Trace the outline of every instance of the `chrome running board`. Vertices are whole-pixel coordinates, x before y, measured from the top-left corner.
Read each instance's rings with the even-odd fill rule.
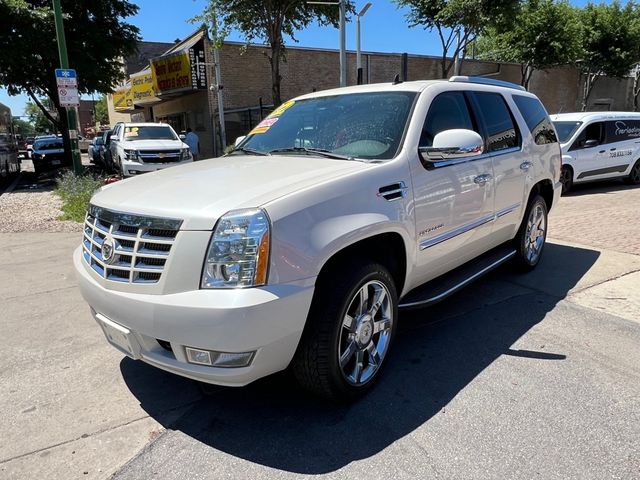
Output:
[[[421,308],[438,303],[504,263],[516,255],[516,251],[510,244],[497,247],[453,270],[412,290],[400,299],[399,309]]]

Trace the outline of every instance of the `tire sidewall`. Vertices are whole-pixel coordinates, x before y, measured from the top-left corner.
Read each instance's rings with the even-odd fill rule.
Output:
[[[562,184],[562,194],[568,193],[571,189],[573,185],[573,170],[570,166],[566,165],[563,165],[561,171],[561,180],[563,176],[564,178],[564,172],[569,172],[570,177],[568,181],[566,182],[561,182]]]

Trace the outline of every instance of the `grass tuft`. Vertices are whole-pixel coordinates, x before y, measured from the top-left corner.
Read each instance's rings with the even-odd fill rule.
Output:
[[[104,185],[104,179],[99,176],[94,176],[90,174],[76,175],[72,172],[66,172],[57,179],[57,187],[55,192],[63,201],[62,212],[64,213],[58,218],[61,220],[69,220],[83,223],[85,216],[91,197],[98,189]]]

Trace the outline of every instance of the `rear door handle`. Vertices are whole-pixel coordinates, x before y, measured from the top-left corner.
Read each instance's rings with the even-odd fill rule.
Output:
[[[474,178],[474,182],[477,184],[482,186],[486,184],[492,177],[490,174],[484,174],[477,176]]]
[[[520,165],[520,169],[524,171],[528,171],[533,165],[532,163],[527,161],[528,162],[524,162]]]

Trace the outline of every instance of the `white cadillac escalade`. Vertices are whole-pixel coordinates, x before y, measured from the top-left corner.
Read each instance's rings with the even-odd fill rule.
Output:
[[[547,232],[547,212],[559,200],[561,157],[555,131],[539,99],[514,84],[456,76],[448,81],[427,81],[360,86],[314,93],[286,102],[249,133],[228,156],[152,173],[105,187],[92,198],[84,228],[82,244],[73,255],[81,291],[109,342],[124,354],[179,375],[214,384],[241,386],[290,366],[302,385],[319,394],[334,399],[350,399],[372,387],[391,351],[400,309],[426,306],[440,300],[509,259],[524,270],[534,268],[541,258]]]

